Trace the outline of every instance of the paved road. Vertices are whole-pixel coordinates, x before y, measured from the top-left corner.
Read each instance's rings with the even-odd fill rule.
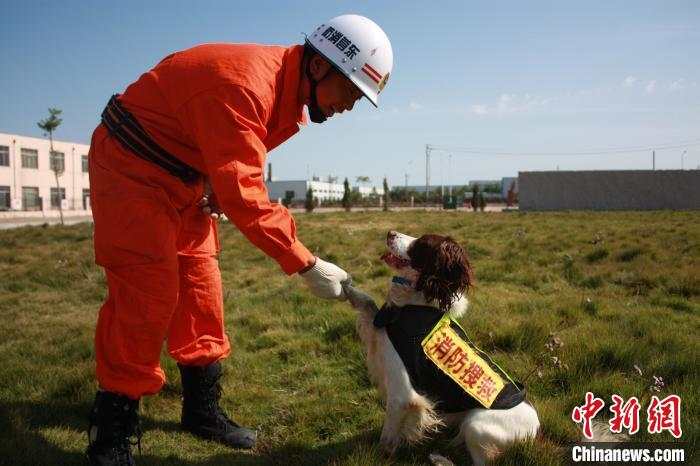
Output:
[[[391,207],[391,211],[400,211],[423,210],[435,211],[444,210],[440,207]],[[487,205],[485,209],[486,212],[500,212],[506,209],[506,204],[493,204],[491,205]],[[345,210],[341,207],[321,207],[314,209],[314,212],[339,212]],[[352,209],[353,212],[362,211],[381,211],[382,207],[366,207],[364,208],[358,207]],[[445,210],[446,213],[455,212],[465,213],[466,212],[472,212],[471,208],[468,209],[460,206],[457,210]],[[293,208],[289,210],[293,213],[300,213],[305,212],[305,208]]]
[[[0,230],[20,227],[25,226],[37,226],[45,224],[60,224],[60,218],[48,217],[33,217],[29,218],[0,218]],[[69,217],[64,217],[64,223],[68,225],[84,222],[92,222],[92,217],[88,215],[89,216]]]
[[[59,217],[27,217],[25,218],[0,218],[0,230],[20,227],[25,226],[39,226],[45,224],[53,225],[61,223]],[[64,218],[64,223],[68,225],[85,222],[92,222],[92,218],[89,214],[82,216],[72,216]],[[435,207],[430,207],[426,209],[422,207],[392,207],[391,211],[429,210],[433,211],[442,209]],[[314,212],[324,213],[327,212],[337,212],[345,210],[340,207],[321,207],[315,209]],[[504,210],[505,205],[486,205],[486,212],[500,212]],[[354,208],[353,211],[381,211],[380,207],[370,207],[368,208]],[[447,213],[469,213],[472,211],[460,207],[458,210],[444,211]],[[306,211],[302,208],[295,208],[290,210],[294,213],[302,213]]]

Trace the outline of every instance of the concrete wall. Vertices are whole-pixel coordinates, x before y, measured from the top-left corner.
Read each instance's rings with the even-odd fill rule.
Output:
[[[519,172],[519,210],[609,210],[700,209],[700,170],[622,170],[618,171],[571,171]]]

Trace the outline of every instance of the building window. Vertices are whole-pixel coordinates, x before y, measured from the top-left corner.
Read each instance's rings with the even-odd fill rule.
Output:
[[[0,186],[0,210],[6,210],[10,209],[11,205],[10,188],[9,186]]]
[[[29,168],[38,169],[38,150],[34,149],[21,148],[21,152],[22,168]]]
[[[60,207],[60,201],[61,199],[65,199],[65,188],[52,188],[54,187],[50,188],[51,206],[52,208],[56,208]],[[60,193],[60,199],[59,196],[59,191]]]
[[[90,207],[89,201],[90,193],[90,189],[83,189],[82,192],[83,209],[86,210]]]
[[[42,204],[41,199],[39,196],[39,187],[22,187],[22,206],[23,210],[41,210],[41,206]]]
[[[9,166],[9,147],[7,146],[0,146],[0,166]]]
[[[88,173],[89,169],[88,159],[88,155],[83,155],[81,156],[82,166],[82,172],[84,173]]]
[[[50,157],[50,169],[57,172],[62,173],[65,168],[65,156],[63,152],[53,151]]]

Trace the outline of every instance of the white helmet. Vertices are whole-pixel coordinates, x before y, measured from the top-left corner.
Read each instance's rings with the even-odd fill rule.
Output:
[[[383,89],[386,84],[393,67],[393,53],[390,41],[382,29],[370,19],[357,15],[349,14],[335,17],[318,27],[306,37],[306,42],[324,57],[353,82],[364,95],[371,101],[373,105],[378,106],[378,95]]]

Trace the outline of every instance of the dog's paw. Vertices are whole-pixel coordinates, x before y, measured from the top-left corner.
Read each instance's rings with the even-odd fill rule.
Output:
[[[448,458],[436,452],[432,452],[434,453],[430,453],[429,458],[430,463],[434,466],[455,466],[454,462]]]
[[[382,436],[380,439],[380,447],[383,454],[388,457],[392,457],[395,453],[399,446],[401,442],[400,437],[396,437]]]
[[[345,295],[352,306],[357,309],[378,312],[378,307],[370,295],[352,286],[351,281],[341,282],[341,284]]]

